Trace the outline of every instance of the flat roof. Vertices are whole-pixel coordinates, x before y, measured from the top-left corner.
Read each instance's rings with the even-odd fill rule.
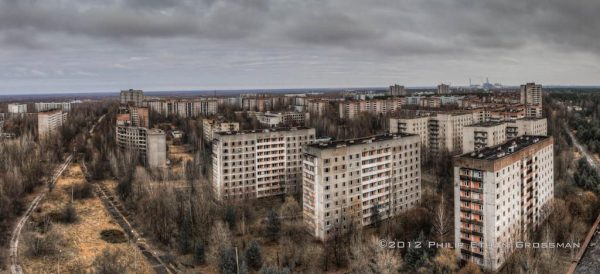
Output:
[[[525,135],[507,141],[499,145],[491,147],[487,147],[483,149],[476,151],[463,154],[456,157],[461,158],[483,160],[496,160],[515,153],[523,149],[541,141],[551,138],[547,136],[537,136]]]
[[[329,148],[334,148],[342,146],[348,146],[364,144],[371,142],[383,141],[396,139],[404,137],[417,136],[417,134],[399,133],[394,134],[387,134],[377,135],[359,138],[353,139],[333,141],[329,141],[313,143],[308,145],[308,147],[318,148],[322,149]]]
[[[491,127],[500,125],[505,123],[506,122],[494,121],[486,121],[484,122],[480,122],[466,126],[467,127]]]
[[[264,129],[249,130],[231,131],[226,131],[214,132],[217,134],[226,136],[235,135],[249,134],[256,133],[261,133],[280,132],[302,130],[313,129],[308,127],[298,126],[300,127],[280,127]]]

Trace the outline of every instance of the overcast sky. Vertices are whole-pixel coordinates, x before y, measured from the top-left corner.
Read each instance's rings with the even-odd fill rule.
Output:
[[[490,1],[472,0],[229,0],[0,0],[0,94],[16,93],[117,91],[128,88],[138,88],[146,90],[202,90],[252,88],[357,87],[385,86],[396,83],[412,86],[432,86],[442,82],[454,85],[467,85],[470,77],[477,84],[489,77],[490,81],[511,85],[532,81],[548,84],[600,85],[600,0],[514,0]]]

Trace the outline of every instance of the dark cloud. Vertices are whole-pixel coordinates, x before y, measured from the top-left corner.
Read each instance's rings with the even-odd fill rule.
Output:
[[[561,0],[509,0],[505,1],[449,0],[286,0],[0,0],[0,61],[19,63],[19,55],[11,52],[20,49],[43,52],[39,56],[55,54],[68,59],[89,58],[89,68],[72,67],[70,71],[93,71],[95,75],[106,75],[112,68],[129,67],[123,61],[142,52],[156,62],[150,64],[160,67],[159,60],[171,62],[190,62],[188,68],[209,64],[213,69],[223,62],[222,67],[227,67],[233,64],[274,64],[260,59],[276,60],[290,58],[289,64],[309,60],[318,60],[312,67],[319,65],[337,73],[352,64],[380,65],[388,71],[398,71],[393,65],[411,65],[422,74],[428,70],[420,64],[429,64],[432,70],[453,65],[458,59],[472,68],[462,70],[463,75],[492,65],[509,66],[511,60],[537,68],[547,66],[548,56],[568,60],[567,55],[600,58],[600,44],[597,38],[600,28],[600,1],[594,0],[567,1]],[[40,62],[39,66],[53,67],[48,63]],[[401,73],[410,73],[410,69],[403,68]],[[535,60],[535,54],[547,54]],[[104,52],[117,52],[105,56]],[[432,73],[439,78],[445,75]],[[289,71],[297,69],[289,65]]]

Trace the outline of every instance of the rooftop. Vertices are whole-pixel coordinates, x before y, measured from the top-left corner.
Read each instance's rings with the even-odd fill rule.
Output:
[[[466,127],[491,127],[500,125],[504,123],[504,122],[487,121],[485,122],[481,122],[469,125]]]
[[[482,160],[496,160],[517,152],[521,150],[534,144],[544,140],[549,139],[549,137],[545,136],[531,136],[525,135],[509,140],[506,142],[496,146],[491,147],[487,147],[478,151],[476,151],[460,155],[459,158],[466,158]]]
[[[396,134],[388,134],[378,135],[360,138],[345,140],[331,141],[319,142],[307,145],[308,147],[319,148],[323,149],[326,148],[334,148],[346,146],[365,144],[374,142],[398,139],[405,137],[413,136],[417,136],[416,134],[398,133]]]
[[[250,130],[230,131],[216,132],[216,134],[227,136],[234,135],[240,135],[258,133],[282,132],[289,131],[304,130],[311,129],[313,128],[305,127],[277,127],[275,128],[274,128]]]

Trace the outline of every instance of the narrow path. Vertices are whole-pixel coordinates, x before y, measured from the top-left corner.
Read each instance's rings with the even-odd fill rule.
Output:
[[[58,167],[50,181],[48,187],[43,189],[38,195],[32,202],[13,230],[10,242],[10,246],[9,250],[10,256],[10,272],[13,274],[22,274],[23,272],[21,267],[19,264],[19,257],[18,248],[20,236],[22,230],[31,215],[35,210],[41,201],[63,173],[72,162],[73,156],[69,155],[62,164]]]

